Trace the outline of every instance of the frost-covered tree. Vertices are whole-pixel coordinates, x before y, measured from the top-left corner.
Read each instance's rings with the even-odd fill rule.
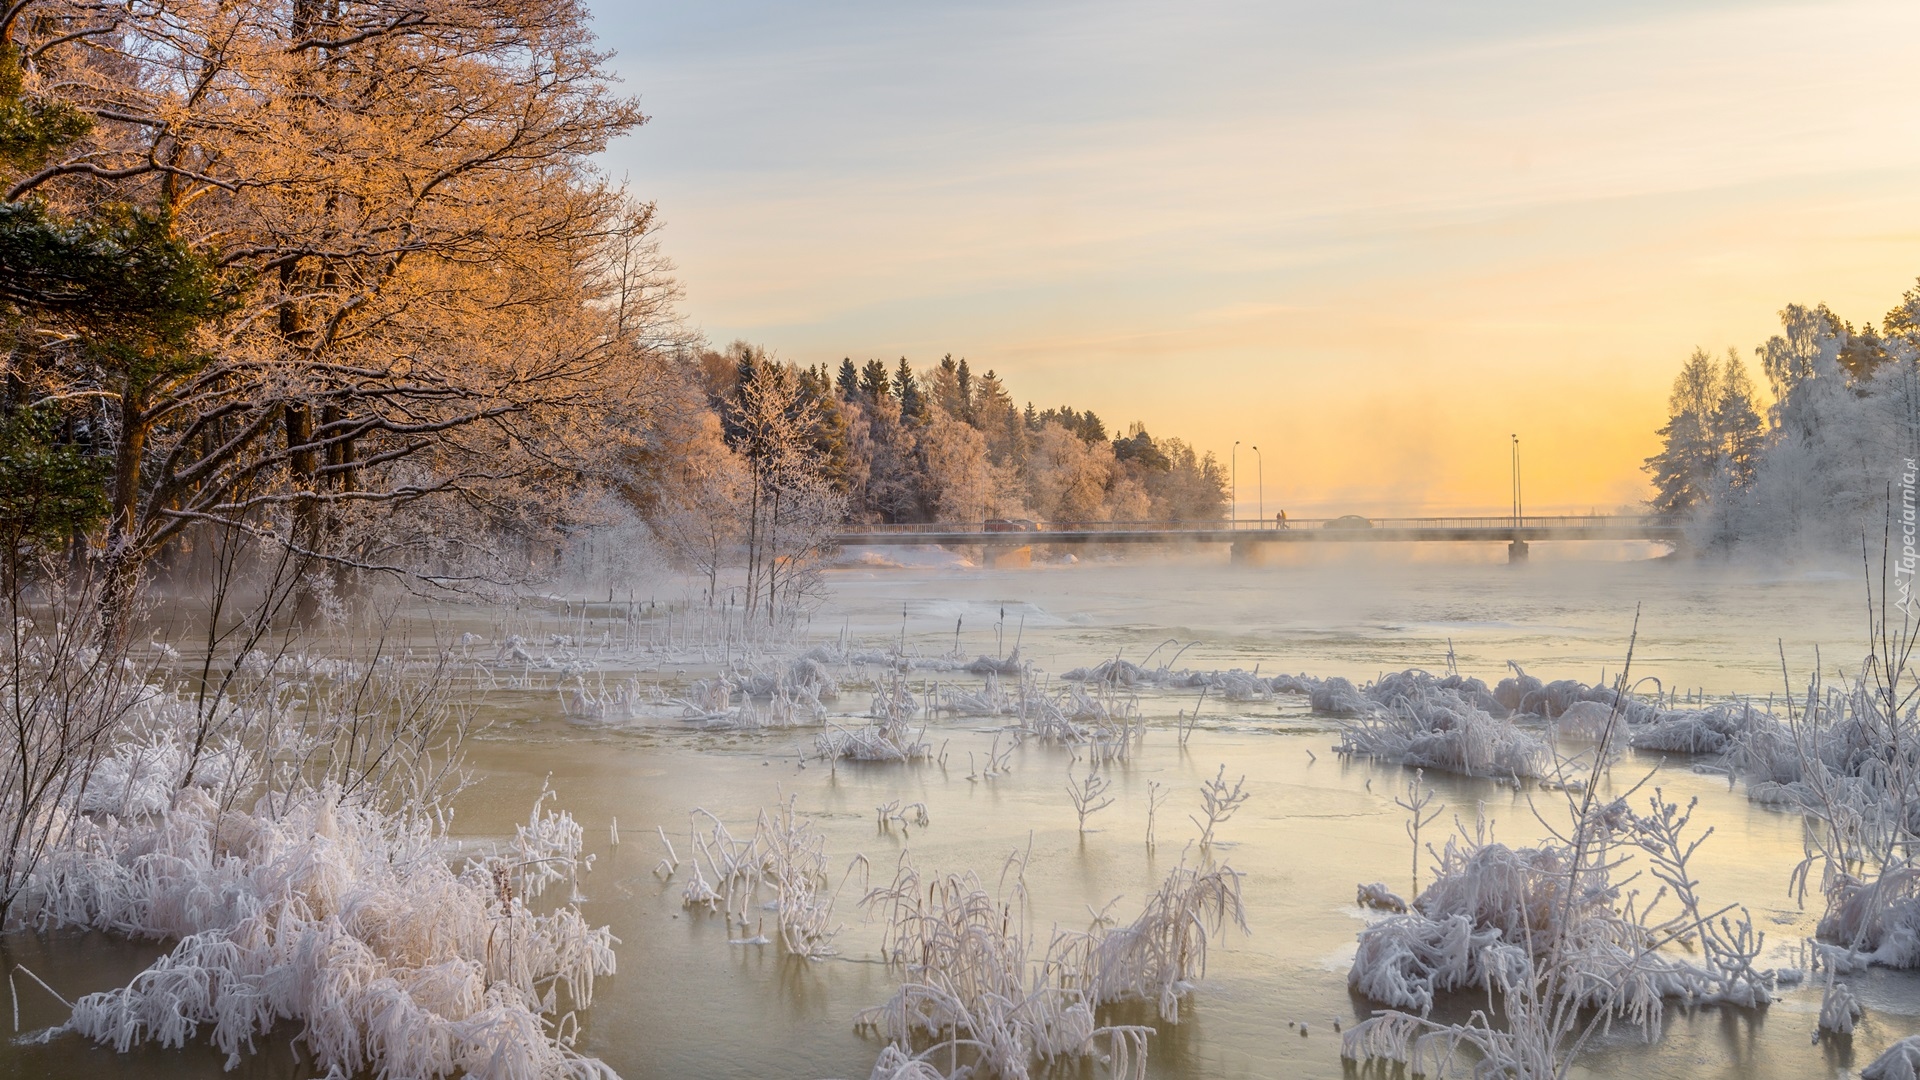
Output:
[[[862,406],[863,421],[854,429],[852,446],[855,458],[865,463],[866,482],[852,493],[852,506],[861,519],[888,522],[908,522],[924,520],[920,497],[923,487],[915,468],[918,436],[904,421],[900,403],[891,396],[884,395]]]
[[[493,582],[528,573],[531,547],[562,536],[586,484],[604,479],[646,417],[672,289],[648,244],[652,215],[596,173],[592,156],[643,119],[635,103],[612,92],[582,4],[572,0],[321,3],[317,0],[105,5],[78,0],[22,0],[4,9],[5,49],[19,49],[23,97],[59,101],[85,120],[38,162],[8,151],[0,175],[8,215],[44,213],[57,229],[112,213],[152,225],[154,250],[182,244],[217,272],[228,302],[195,323],[162,364],[130,364],[37,316],[14,325],[36,353],[29,376],[35,393],[90,403],[89,427],[115,460],[108,523],[89,545],[115,580],[129,580],[169,545],[190,544],[202,528],[240,528],[264,541],[339,565],[408,573],[446,584]]]
[[[1811,378],[1824,366],[1839,370],[1839,358],[1847,339],[1845,327],[1823,304],[1810,308],[1796,304],[1790,304],[1779,313],[1783,332],[1771,338],[1759,348],[1762,369],[1769,381],[1775,401],[1773,420],[1776,427],[1784,426],[1782,409],[1802,382]]]
[[[962,422],[970,423],[973,410],[971,396],[970,377],[964,381],[961,376],[963,360],[957,362],[951,354],[947,354],[935,368],[928,381],[928,388],[932,402],[948,416]]]
[[[831,547],[831,530],[844,516],[845,502],[822,473],[827,461],[811,441],[818,424],[817,404],[802,387],[802,372],[751,349],[741,349],[735,392],[728,406],[726,430],[729,443],[746,465],[746,516],[743,540],[747,586],[746,610],[749,617],[763,611],[771,623],[805,594],[819,559]]]
[[[1730,418],[1745,411],[1723,400],[1719,413],[1724,465],[1690,523],[1694,541],[1703,546],[1738,544],[1788,553],[1857,552],[1861,537],[1881,535],[1900,462],[1915,454],[1915,433],[1920,424],[1920,377],[1913,350],[1897,333],[1879,339],[1886,359],[1851,369],[1842,362],[1849,341],[1856,337],[1824,308],[1791,305],[1781,312],[1782,331],[1758,350],[1770,379],[1785,392],[1770,410],[1771,429],[1757,441]],[[1732,382],[1731,365],[1722,376],[1723,384]]]
[[[1035,510],[1051,520],[1073,522],[1099,521],[1108,519],[1107,489],[1115,466],[1110,442],[1086,440],[1058,423],[1046,423],[1035,433],[1027,464],[1028,502]]]
[[[970,425],[949,415],[942,409],[938,409],[919,438],[919,447],[926,473],[933,512],[937,520],[955,522],[977,522],[991,516],[1001,516],[1004,499],[996,489],[997,475],[987,455],[985,437]]]
[[[718,602],[721,581],[731,567],[738,565],[747,512],[745,463],[725,444],[719,417],[702,408],[695,419],[693,436],[677,447],[663,471],[660,495],[646,515],[653,534],[668,555],[706,580],[706,595],[709,607]]]
[[[1144,473],[1143,480],[1152,502],[1151,516],[1156,520],[1179,522],[1208,522],[1220,520],[1226,516],[1228,500],[1228,473],[1211,453],[1201,454],[1180,438],[1156,440],[1156,447],[1167,462],[1166,470]]]

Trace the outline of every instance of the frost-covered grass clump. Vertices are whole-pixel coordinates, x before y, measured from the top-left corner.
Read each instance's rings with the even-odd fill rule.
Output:
[[[1779,726],[1769,713],[1746,702],[1726,702],[1692,709],[1645,702],[1616,687],[1590,685],[1571,679],[1543,682],[1514,666],[1514,673],[1491,689],[1479,679],[1453,674],[1441,677],[1417,669],[1389,674],[1361,689],[1341,678],[1326,679],[1311,692],[1315,711],[1346,719],[1341,749],[1415,767],[1511,778],[1551,778],[1562,768],[1548,737],[1595,741],[1612,725],[1618,728],[1615,744],[1650,750],[1696,754],[1736,753],[1762,757],[1780,756],[1768,741]]]
[[[1704,908],[1689,864],[1700,842],[1686,835],[1690,812],[1655,795],[1642,814],[1622,800],[1585,802],[1565,839],[1521,849],[1494,842],[1484,829],[1452,838],[1439,853],[1435,881],[1401,914],[1393,915],[1363,930],[1348,981],[1358,993],[1389,1007],[1348,1032],[1342,1053],[1352,1059],[1388,1058],[1430,1075],[1491,1069],[1523,1076],[1558,1076],[1589,1033],[1620,1019],[1656,1037],[1667,1004],[1760,1006],[1771,1001],[1775,974],[1753,968],[1763,941],[1745,914]],[[1504,1024],[1479,1013],[1466,1024],[1443,1024],[1426,1019],[1441,994],[1470,989],[1485,990],[1502,1005]],[[1640,870],[1661,886],[1651,898],[1625,884]]]
[[[1814,891],[1826,904],[1816,932],[1819,939],[1849,953],[1856,961],[1906,969],[1920,968],[1920,866],[1913,857],[1913,839],[1920,834],[1920,717],[1913,680],[1903,661],[1915,643],[1915,628],[1909,618],[1900,625],[1884,624],[1876,628],[1876,641],[1891,659],[1869,656],[1849,682],[1830,687],[1813,675],[1801,700],[1787,702],[1787,717],[1766,716],[1736,739],[1728,754],[1729,763],[1755,801],[1806,814],[1805,856],[1791,874],[1790,885],[1801,898]]]
[[[303,1025],[296,1041],[321,1069],[380,1076],[601,1077],[611,1071],[574,1051],[571,1010],[591,1004],[596,979],[614,972],[613,937],[585,922],[570,899],[548,906],[536,902],[554,884],[572,888],[591,860],[581,856],[581,829],[568,815],[541,806],[498,853],[451,864],[444,831],[433,819],[342,800],[337,786],[300,790],[273,812],[224,809],[207,791],[189,786],[158,813],[77,815],[35,881],[32,906],[39,926],[88,928],[176,942],[172,949],[123,988],[79,999],[67,1028],[123,1052],[145,1042],[173,1048],[204,1037],[237,1065],[280,1020]]]
[[[1152,668],[1116,657],[1096,665],[1071,669],[1060,676],[1063,681],[1123,689],[1206,690],[1226,700],[1240,702],[1265,702],[1280,694],[1314,694],[1322,681],[1303,675],[1260,676],[1257,668],[1250,672],[1239,669],[1220,671],[1174,669],[1170,663]]]
[[[577,823],[542,797],[513,838],[472,857],[459,855],[448,829],[450,800],[463,784],[459,750],[468,717],[449,700],[450,657],[370,648],[365,656],[316,656],[257,648],[273,625],[268,610],[233,631],[240,643],[219,653],[219,634],[179,690],[170,667],[140,668],[87,615],[88,593],[49,595],[44,611],[13,595],[12,648],[0,651],[0,706],[12,735],[0,747],[0,814],[11,842],[3,866],[6,930],[80,928],[167,943],[167,952],[120,988],[80,998],[65,1024],[40,1036],[86,1037],[117,1049],[210,1042],[236,1067],[280,1023],[295,1026],[295,1045],[321,1072],[382,1077],[607,1077],[611,1070],[576,1051],[574,1010],[590,1005],[597,980],[614,971],[613,936],[586,923],[577,907],[577,879],[589,869]],[[180,663],[178,650],[154,650],[164,664]]]
[[[886,926],[882,955],[904,970],[905,980],[885,1004],[861,1012],[857,1023],[887,1040],[872,1074],[877,1077],[948,1080],[976,1076],[1026,1077],[1043,1063],[1099,1062],[1113,1077],[1144,1078],[1149,1027],[1099,1024],[1095,1012],[1107,1003],[1135,1000],[1153,1003],[1167,1022],[1178,1022],[1179,1002],[1204,972],[1208,934],[1231,924],[1245,929],[1239,876],[1229,869],[1178,867],[1147,902],[1138,918],[1124,926],[1114,926],[1102,914],[1086,932],[1055,931],[1042,950],[1024,924],[1024,885],[1018,876],[1008,896],[996,897],[971,873],[925,881],[904,859],[892,883],[871,890],[863,902]]]
[[[1314,696],[1316,709],[1351,718],[1344,725],[1340,752],[1365,755],[1412,766],[1475,775],[1536,778],[1551,774],[1556,760],[1546,739],[1516,727],[1510,720],[1493,716],[1482,707],[1488,696],[1483,682],[1454,675],[1443,678],[1411,670],[1384,678],[1361,692],[1340,679],[1329,679]]]

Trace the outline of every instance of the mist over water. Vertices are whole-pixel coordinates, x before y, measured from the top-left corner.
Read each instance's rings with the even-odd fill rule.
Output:
[[[923,870],[977,870],[990,887],[1008,852],[1032,845],[1030,926],[1084,926],[1088,907],[1135,905],[1181,857],[1199,784],[1221,764],[1248,774],[1253,800],[1224,830],[1223,857],[1244,874],[1251,935],[1223,934],[1179,1026],[1158,1025],[1149,1067],[1155,1077],[1343,1076],[1332,1018],[1347,1023],[1372,1011],[1345,983],[1356,934],[1369,917],[1354,905],[1354,885],[1379,879],[1404,890],[1410,852],[1390,797],[1409,771],[1332,755],[1336,725],[1289,696],[1268,704],[1208,703],[1206,721],[1183,753],[1171,732],[1176,711],[1193,708],[1194,694],[1145,694],[1141,709],[1157,725],[1115,783],[1118,802],[1079,836],[1063,788],[1069,753],[1036,744],[1018,750],[1011,772],[990,784],[967,782],[965,767],[795,766],[807,736],[665,737],[643,750],[624,735],[601,743],[653,773],[604,798],[621,820],[683,825],[675,812],[694,802],[741,822],[786,791],[827,831],[837,857],[859,851],[886,867],[904,847]],[[1635,672],[1716,695],[1777,693],[1781,647],[1799,685],[1819,646],[1829,668],[1852,668],[1863,635],[1857,578],[1841,569],[1694,566],[1668,560],[1580,561],[1543,558],[1519,568],[1477,560],[1417,561],[1386,552],[1357,552],[1275,566],[1230,566],[1215,552],[1163,558],[1128,557],[1018,570],[865,568],[836,571],[813,633],[899,640],[933,654],[953,649],[992,654],[996,640],[1054,674],[1118,654],[1138,662],[1171,638],[1186,646],[1176,666],[1342,675],[1358,680],[1411,666],[1443,670],[1450,638],[1461,671],[1496,680],[1509,658],[1547,679],[1617,672],[1641,604]],[[594,904],[627,942],[622,974],[595,1015],[594,1051],[643,1075],[864,1076],[878,1044],[854,1037],[849,1018],[891,990],[883,968],[865,962],[876,933],[849,904],[840,960],[794,966],[724,942],[725,933],[679,911],[677,893],[644,874],[658,844],[628,842],[615,852],[596,890],[618,879],[619,900]],[[1863,981],[1869,1012],[1849,1055],[1811,1044],[1819,990],[1790,990],[1766,1012],[1670,1010],[1665,1038],[1650,1046],[1619,1030],[1588,1052],[1584,1075],[1652,1077],[1837,1075],[1920,1026],[1920,995],[1911,976],[1875,971]],[[1754,807],[1721,776],[1694,774],[1686,757],[1636,756],[1670,798],[1701,797],[1697,820],[1715,829],[1700,858],[1707,895],[1749,905],[1770,940],[1765,963],[1792,964],[1815,919],[1788,898],[1786,872],[1801,857],[1798,820]],[[1502,839],[1530,843],[1544,835],[1526,796],[1484,780],[1428,773],[1451,820],[1484,806]],[[950,742],[949,761],[986,752],[995,724],[977,720],[933,720],[927,737]],[[927,802],[932,824],[905,839],[876,832],[872,807],[895,799]],[[1143,846],[1148,781],[1176,789],[1160,816],[1158,852]],[[1487,1002],[1466,994],[1446,1007],[1460,1014]],[[596,751],[591,773],[623,772]],[[608,1016],[654,1018],[610,1030]]]
[[[1335,1030],[1373,1011],[1346,986],[1356,935],[1373,916],[1354,905],[1355,884],[1379,881],[1407,894],[1411,852],[1393,798],[1411,770],[1332,754],[1339,727],[1293,694],[1247,704],[1208,698],[1199,729],[1182,749],[1173,728],[1197,693],[1144,691],[1139,704],[1150,730],[1129,761],[1111,766],[1116,802],[1080,831],[1064,789],[1071,752],[1035,741],[1019,745],[1004,776],[969,781],[969,754],[984,759],[1005,720],[934,717],[925,732],[947,764],[838,764],[812,759],[817,726],[730,733],[701,731],[670,716],[591,726],[563,721],[553,694],[504,691],[483,700],[491,726],[470,748],[478,784],[461,799],[456,831],[477,838],[506,835],[547,782],[582,823],[599,862],[584,882],[584,916],[619,936],[619,973],[599,988],[581,1046],[628,1077],[866,1077],[881,1043],[854,1032],[853,1015],[888,998],[898,975],[876,959],[880,933],[856,904],[863,879],[841,875],[858,852],[885,881],[903,852],[926,874],[973,870],[994,893],[1009,853],[1029,851],[1025,921],[1043,940],[1050,925],[1080,929],[1115,897],[1123,921],[1184,856],[1205,778],[1245,773],[1252,799],[1221,831],[1214,853],[1243,874],[1250,934],[1221,933],[1177,1026],[1157,1024],[1148,1049],[1154,1078],[1345,1076]],[[1510,659],[1539,677],[1595,680],[1618,671],[1641,606],[1633,673],[1718,696],[1779,694],[1781,649],[1798,688],[1819,651],[1828,677],[1854,670],[1865,635],[1858,571],[1542,557],[1522,566],[1364,550],[1261,566],[1227,566],[1223,552],[1099,559],[1005,571],[951,566],[835,569],[809,636],[899,644],[925,655],[951,653],[1020,653],[1051,675],[1118,655],[1137,662],[1184,647],[1175,667],[1342,675],[1359,682],[1409,666],[1444,671],[1450,642],[1460,671],[1494,682]],[[688,811],[701,806],[745,834],[758,810],[790,797],[823,833],[839,892],[837,958],[810,962],[783,956],[777,946],[740,945],[719,918],[682,909],[681,878],[660,875],[661,826],[687,856]],[[1853,980],[1868,1012],[1850,1047],[1811,1042],[1819,988],[1789,988],[1767,1011],[1668,1009],[1666,1036],[1652,1046],[1621,1026],[1585,1054],[1580,1075],[1629,1078],[1842,1076],[1920,1025],[1920,976],[1876,969]],[[1636,753],[1615,774],[1623,780],[1655,767],[1667,799],[1700,798],[1695,823],[1714,827],[1697,866],[1710,901],[1747,904],[1768,940],[1762,963],[1795,966],[1816,916],[1792,903],[1786,877],[1801,853],[1799,819],[1755,807],[1721,775],[1694,771],[1692,758]],[[0,1076],[213,1076],[220,1062],[210,1051],[111,1053],[70,1038],[0,1052]],[[1431,836],[1484,808],[1500,840],[1531,844],[1544,836],[1530,795],[1488,780],[1428,772],[1445,814]],[[114,985],[138,964],[119,947],[79,941],[46,961],[72,993]],[[674,691],[712,669],[647,660],[624,672]],[[264,1047],[239,1075],[306,1077],[284,1044]],[[874,808],[893,801],[926,803],[927,827],[880,829]],[[1157,816],[1158,850],[1144,844],[1149,783],[1174,792]],[[57,1021],[56,1009],[22,991],[27,1027]],[[1460,1017],[1487,1001],[1474,993],[1443,1002],[1436,1015]],[[978,684],[976,676],[914,672],[909,681]],[[867,693],[848,690],[832,712],[864,713]],[[1150,1013],[1118,1009],[1112,1022],[1152,1023]]]
[[[1830,678],[1837,668],[1851,671],[1866,649],[1864,590],[1859,567],[1707,563],[1645,558],[1642,545],[1537,544],[1530,564],[1507,566],[1503,546],[1433,545],[1292,550],[1284,565],[1232,566],[1217,552],[1037,565],[1027,570],[847,570],[834,573],[832,597],[813,622],[816,633],[850,627],[855,634],[895,636],[904,627],[909,639],[950,648],[956,618],[964,641],[987,642],[1003,608],[1009,644],[1024,616],[1023,654],[1054,673],[1119,654],[1135,661],[1170,638],[1189,646],[1177,667],[1240,668],[1363,679],[1412,666],[1443,671],[1450,640],[1461,672],[1497,681],[1509,660],[1546,679],[1572,677],[1595,683],[1601,669],[1618,672],[1640,607],[1635,673],[1718,696],[1780,694],[1782,649],[1798,694],[1819,649]],[[1593,557],[1638,554],[1630,560]]]

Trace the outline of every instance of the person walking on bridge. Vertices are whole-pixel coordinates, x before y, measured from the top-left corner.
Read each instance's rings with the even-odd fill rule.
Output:
[[[1276,528],[1280,530],[1285,530],[1289,529],[1288,518],[1283,508],[1276,515]]]

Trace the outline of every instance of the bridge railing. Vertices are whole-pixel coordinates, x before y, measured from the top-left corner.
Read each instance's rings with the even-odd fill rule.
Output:
[[[1223,519],[1214,521],[1048,521],[1017,525],[978,521],[848,525],[839,530],[843,534],[1000,534],[1026,532],[1040,533],[1273,531],[1279,528],[1273,519]],[[1573,528],[1603,530],[1633,530],[1664,523],[1659,518],[1646,515],[1600,515],[1536,515],[1514,516],[1367,518],[1364,526],[1347,518],[1288,518],[1289,530],[1307,530],[1346,526],[1358,528],[1438,530],[1528,528]]]

